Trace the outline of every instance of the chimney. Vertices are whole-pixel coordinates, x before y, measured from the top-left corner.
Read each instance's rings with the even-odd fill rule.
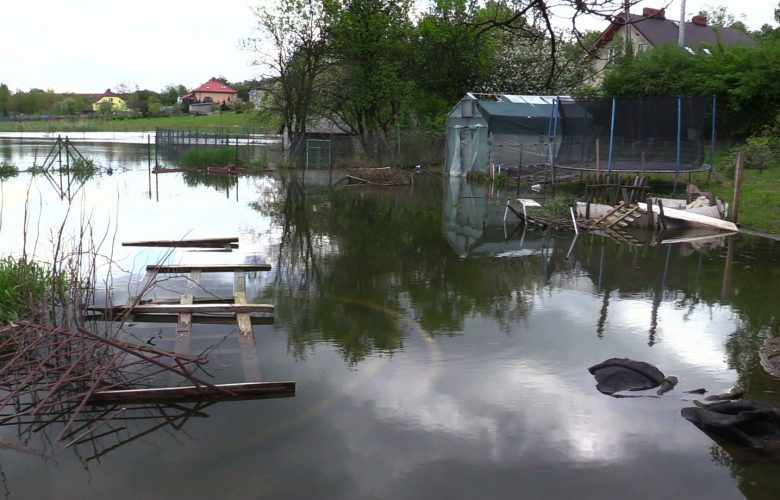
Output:
[[[705,16],[697,15],[692,17],[691,22],[696,25],[701,26],[707,26],[707,17]]]
[[[648,18],[665,19],[665,9],[658,9],[647,7],[643,8],[643,17]]]

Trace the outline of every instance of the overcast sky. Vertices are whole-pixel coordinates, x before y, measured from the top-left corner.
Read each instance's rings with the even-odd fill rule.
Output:
[[[213,76],[223,75],[233,82],[260,76],[261,70],[251,65],[252,54],[239,48],[241,39],[251,36],[255,21],[250,8],[263,0],[138,0],[122,3],[99,0],[6,0],[0,13],[0,82],[6,83],[12,90],[49,89],[59,92],[97,93],[122,84],[159,91],[167,84],[182,84],[191,89]],[[756,29],[765,23],[773,24],[774,0],[743,0],[739,2],[687,0],[688,18],[704,6],[728,4],[729,11],[736,15],[743,14],[749,28]],[[633,12],[640,12],[642,6],[664,6],[666,0],[644,0]],[[667,17],[678,19],[680,8],[677,0],[667,10]],[[599,30],[605,28],[605,22],[592,21],[584,27]],[[426,5],[426,0],[417,0],[418,5]]]

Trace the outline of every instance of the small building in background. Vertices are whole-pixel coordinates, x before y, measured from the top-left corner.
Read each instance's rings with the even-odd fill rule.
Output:
[[[181,97],[181,101],[189,105],[211,103],[219,105],[229,105],[233,103],[237,97],[238,92],[230,86],[219,80],[213,78],[206,82]]]
[[[102,106],[110,104],[110,111],[112,112],[123,111],[127,109],[127,105],[122,96],[111,91],[111,89],[107,89],[92,105],[92,110],[96,112],[100,111]]]

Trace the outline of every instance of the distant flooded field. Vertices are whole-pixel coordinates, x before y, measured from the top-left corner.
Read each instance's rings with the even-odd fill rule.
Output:
[[[66,241],[87,225],[103,256],[96,276],[105,299],[123,305],[135,292],[148,264],[269,263],[272,271],[246,274],[247,299],[275,304],[274,324],[254,326],[255,366],[264,381],[296,380],[295,397],[178,408],[180,419],[134,413],[111,433],[98,432],[67,447],[43,422],[13,421],[0,426],[0,482],[7,498],[771,498],[780,485],[777,459],[713,440],[679,415],[702,396],[683,392],[699,388],[719,394],[740,383],[749,397],[780,405],[780,382],[763,372],[757,350],[765,338],[780,336],[780,243],[741,235],[698,242],[632,246],[599,236],[526,229],[503,217],[506,198],[514,196],[426,172],[416,174],[413,186],[385,188],[345,187],[325,171],[285,172],[255,176],[192,176],[185,173],[150,174],[148,138],[137,135],[113,140],[85,140],[76,147],[103,167],[100,174],[85,180],[26,173],[0,181],[0,256],[28,253],[46,261],[62,226]],[[599,393],[587,368],[615,356],[650,362],[680,383],[661,397],[653,390],[618,399]],[[196,354],[219,343],[207,368],[215,382],[239,382],[245,369],[235,325],[194,324],[189,348]],[[238,250],[221,252],[121,246],[126,241],[238,236]],[[0,137],[0,159],[25,168],[46,156],[49,142]],[[176,324],[129,322],[126,334],[164,350],[175,348]],[[204,279],[203,286],[219,296],[230,291],[234,277],[217,272]],[[183,283],[173,280],[155,289],[155,298],[178,298]]]

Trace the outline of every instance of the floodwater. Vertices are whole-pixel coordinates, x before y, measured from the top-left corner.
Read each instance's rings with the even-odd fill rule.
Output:
[[[63,224],[72,233],[87,220],[97,247],[115,263],[100,268],[100,278],[113,302],[123,303],[149,262],[269,262],[273,271],[247,276],[249,300],[276,304],[274,326],[254,326],[259,368],[263,380],[296,380],[298,393],[292,398],[214,404],[171,426],[137,420],[124,430],[75,447],[46,444],[45,428],[23,448],[2,444],[31,438],[15,425],[0,429],[0,492],[9,498],[773,498],[780,486],[780,461],[712,440],[679,415],[696,398],[682,391],[701,388],[720,394],[739,382],[753,398],[780,405],[780,383],[762,372],[756,351],[764,338],[780,335],[780,248],[777,242],[745,236],[694,243],[633,247],[596,236],[524,230],[502,215],[506,192],[487,196],[486,189],[422,172],[412,187],[384,189],[341,188],[327,175],[192,179],[177,173],[149,175],[145,143],[84,144],[82,152],[114,170],[83,183],[26,174],[1,182],[0,255],[22,252],[26,203],[28,249],[43,259],[50,251],[51,229]],[[665,374],[678,376],[679,386],[661,397],[614,398],[599,393],[587,368],[610,357],[628,357],[656,364]],[[210,369],[218,382],[242,382],[235,327],[194,325],[192,337],[193,352],[224,334],[225,355],[216,354]],[[128,240],[235,236],[240,237],[240,250],[230,253],[174,252],[120,246]],[[172,348],[175,325],[137,324],[128,327],[139,340],[154,339],[158,347]],[[0,142],[1,158],[24,167],[40,145]],[[213,275],[207,284],[217,290],[231,287],[231,276]],[[155,293],[176,296],[175,282]]]

